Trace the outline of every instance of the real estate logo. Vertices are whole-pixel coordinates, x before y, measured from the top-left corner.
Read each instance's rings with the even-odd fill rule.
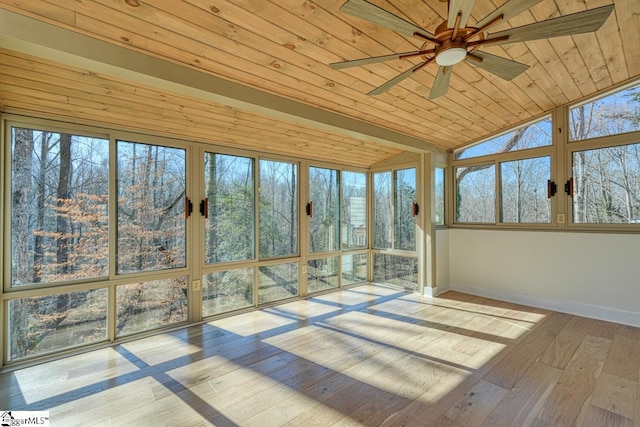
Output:
[[[49,427],[49,411],[0,411],[0,426],[3,427],[26,426],[36,426]]]

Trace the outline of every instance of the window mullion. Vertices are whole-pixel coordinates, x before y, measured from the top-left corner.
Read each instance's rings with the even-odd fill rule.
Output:
[[[551,225],[556,227],[563,228],[570,222],[570,216],[572,213],[571,198],[564,192],[564,184],[572,174],[570,156],[567,152],[569,131],[568,130],[568,107],[561,107],[554,110],[552,115],[553,125],[553,141],[555,150],[552,156],[552,173],[550,179],[556,183],[557,187],[556,195],[551,199]],[[564,222],[557,221],[562,218],[564,214]]]

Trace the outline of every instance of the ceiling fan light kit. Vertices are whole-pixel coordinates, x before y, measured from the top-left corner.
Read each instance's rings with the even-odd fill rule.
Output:
[[[472,26],[466,24],[476,0],[448,0],[448,17],[437,26],[434,34],[387,11],[365,0],[349,0],[339,9],[345,13],[395,31],[404,36],[420,38],[425,42],[419,51],[407,52],[339,62],[330,64],[333,69],[340,69],[400,59],[421,58],[421,62],[368,93],[370,95],[377,95],[387,91],[430,63],[434,62],[440,66],[429,94],[429,100],[447,94],[451,73],[449,68],[464,61],[507,81],[511,80],[527,70],[530,66],[509,59],[479,51],[482,46],[514,43],[597,31],[613,11],[613,4],[505,30],[490,35],[485,32],[499,22],[504,22],[534,6],[542,0],[508,0],[498,8]]]
[[[438,65],[443,66],[452,66],[461,62],[466,58],[467,54],[467,49],[462,46],[454,46],[444,49],[436,53],[435,60]]]

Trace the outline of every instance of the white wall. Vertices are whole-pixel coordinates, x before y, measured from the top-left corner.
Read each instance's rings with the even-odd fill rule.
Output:
[[[449,229],[437,229],[436,234],[436,292],[441,293],[449,290],[449,285],[450,281],[449,274],[450,267],[449,260]]]
[[[618,234],[484,230],[450,229],[448,233],[449,257],[449,283],[451,289],[478,295],[637,326],[640,326],[640,234]]]

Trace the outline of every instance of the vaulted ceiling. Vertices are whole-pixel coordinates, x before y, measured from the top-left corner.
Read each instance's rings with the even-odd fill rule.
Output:
[[[456,148],[528,120],[562,106],[640,76],[640,2],[636,0],[543,0],[529,10],[491,29],[497,31],[614,3],[616,9],[597,32],[496,46],[484,46],[482,51],[529,65],[528,70],[508,82],[466,62],[454,66],[447,95],[428,100],[438,66],[426,66],[379,96],[366,93],[422,61],[419,57],[335,70],[328,65],[333,62],[419,50],[425,40],[406,36],[339,11],[345,0],[47,0],[32,1],[0,0],[4,24],[26,27],[24,34],[31,44],[48,43],[50,25],[64,29],[70,40],[66,46],[51,46],[55,50],[83,57],[82,49],[69,45],[89,38],[117,49],[102,62],[119,62],[123,52],[131,52],[134,63],[148,56],[185,71],[162,79],[190,87],[196,73],[218,83],[229,81],[227,89],[245,87],[250,90],[240,102],[224,102],[235,97],[207,87],[206,78],[197,84],[198,93],[180,90],[178,86],[156,85],[155,65],[145,72],[141,64],[134,75],[150,74],[153,79],[136,78],[91,63],[72,62],[67,58],[20,47],[21,29],[6,30],[0,45],[0,111],[30,113],[114,125],[291,154],[364,166],[386,159],[406,149]],[[374,4],[431,32],[447,15],[447,3],[436,0],[370,0]],[[471,27],[504,1],[476,0],[469,19]],[[101,54],[95,48],[85,56]],[[261,108],[251,108],[253,98]],[[281,109],[282,115],[269,113]]]

